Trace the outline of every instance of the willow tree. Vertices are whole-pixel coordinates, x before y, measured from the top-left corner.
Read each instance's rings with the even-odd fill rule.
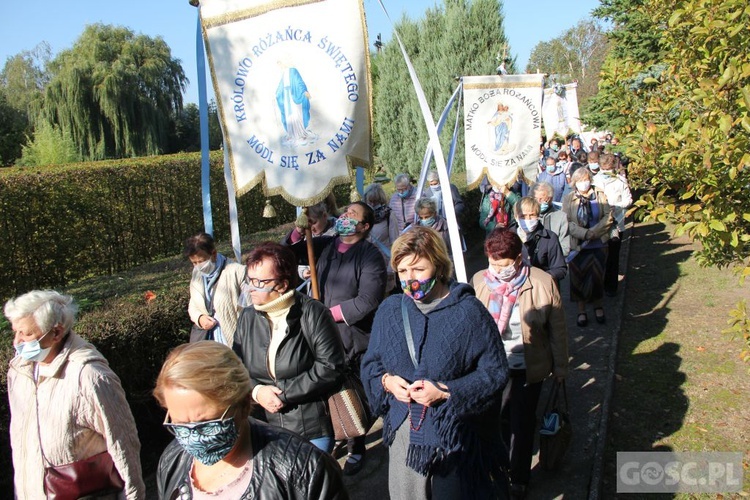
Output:
[[[497,0],[444,0],[442,5],[428,9],[422,19],[413,21],[405,17],[396,25],[419,77],[436,120],[457,85],[456,76],[495,74],[499,63],[497,54],[509,56],[510,51],[503,27],[502,3]],[[388,173],[405,172],[418,174],[428,139],[425,126],[400,48],[395,40],[386,43],[382,52],[377,57],[377,76],[374,81],[375,132],[378,139],[377,155]],[[447,154],[455,111],[449,117],[441,141]],[[455,159],[460,163],[463,156],[463,148],[460,144]],[[514,60],[508,66],[513,73]]]
[[[171,120],[182,107],[182,93],[187,81],[179,60],[172,58],[170,49],[161,37],[153,38],[135,33],[127,28],[100,24],[95,24],[87,27],[71,49],[62,52],[49,64],[50,80],[45,90],[43,112],[48,121],[73,139],[85,159],[97,159],[160,154],[167,146]]]

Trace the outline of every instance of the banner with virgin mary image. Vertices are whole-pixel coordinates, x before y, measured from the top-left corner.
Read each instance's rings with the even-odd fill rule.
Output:
[[[213,84],[236,191],[241,196],[262,181],[266,195],[281,195],[292,204],[306,206],[319,202],[338,184],[350,183],[352,167],[369,166],[371,155],[371,104],[366,30],[362,0],[200,0],[200,15]]]
[[[579,114],[577,95],[577,83],[573,83],[565,85],[556,84],[544,90],[543,118],[545,129],[545,135],[548,140],[556,136],[562,138],[564,138],[573,133],[580,134],[582,130]]]
[[[471,188],[475,188],[486,174],[493,185],[510,185],[518,179],[520,173],[529,184],[536,179],[540,154],[540,143],[542,131],[542,108],[543,74],[529,75],[473,76],[463,77],[465,146],[467,185]]]

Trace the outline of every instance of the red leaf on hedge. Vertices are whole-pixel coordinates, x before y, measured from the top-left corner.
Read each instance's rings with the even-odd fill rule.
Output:
[[[148,290],[150,291],[145,292],[144,297],[147,303],[152,301],[156,298],[156,294],[152,291]]]

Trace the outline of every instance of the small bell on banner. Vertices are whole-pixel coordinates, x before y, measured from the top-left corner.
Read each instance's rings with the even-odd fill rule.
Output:
[[[276,212],[269,199],[267,199],[265,203],[265,205],[263,209],[262,216],[264,218],[274,218],[277,216]]]

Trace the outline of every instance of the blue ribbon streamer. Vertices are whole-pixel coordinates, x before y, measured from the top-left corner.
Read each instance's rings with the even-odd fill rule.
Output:
[[[420,198],[423,191],[429,164],[433,156],[433,150],[429,142],[423,158],[419,181],[417,185],[417,192]],[[462,80],[446,105],[441,115],[437,125],[437,133],[440,134],[447,120],[448,115],[457,97],[461,98]],[[447,165],[449,177],[450,175],[452,161],[455,151],[455,143],[457,139],[457,131],[454,130],[453,142],[452,142]],[[458,119],[458,111],[457,113],[457,121]],[[415,221],[416,223],[416,214]]]
[[[201,175],[202,197],[203,213],[205,232],[209,234],[213,235],[213,227],[210,188],[209,136],[208,103],[206,85],[206,75],[204,49],[204,45],[201,27],[200,12],[198,10],[197,20],[196,43],[196,52],[199,105],[200,131],[201,147]]]

